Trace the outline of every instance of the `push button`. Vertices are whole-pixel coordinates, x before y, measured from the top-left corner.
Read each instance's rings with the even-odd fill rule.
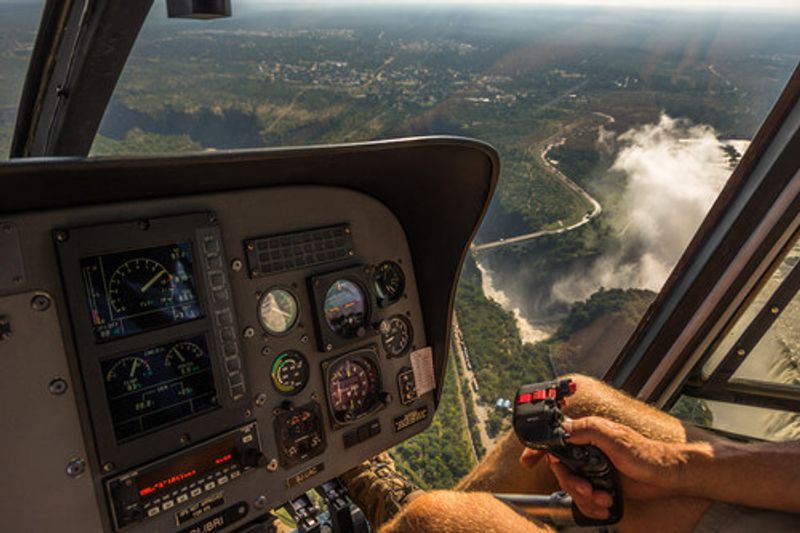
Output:
[[[373,436],[378,435],[381,431],[380,423],[377,419],[371,422],[370,422],[368,427],[369,429],[369,436]]]
[[[210,276],[210,282],[212,289],[219,289],[224,287],[225,281],[223,275],[219,273],[212,273]]]
[[[355,430],[348,433],[345,433],[343,437],[344,447],[348,448],[358,444],[357,434]]]
[[[222,258],[218,255],[209,255],[206,260],[209,270],[215,271],[222,270]]]
[[[219,254],[220,248],[219,241],[210,237],[204,238],[204,249],[205,253],[209,255],[214,254]]]
[[[226,370],[230,373],[238,371],[241,369],[241,360],[237,357],[229,357],[231,358],[226,358],[225,363]]]

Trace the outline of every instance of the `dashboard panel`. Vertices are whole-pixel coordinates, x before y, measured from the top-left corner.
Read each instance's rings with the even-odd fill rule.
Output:
[[[24,216],[15,221],[22,230],[41,241],[49,239],[57,252],[57,271],[62,282],[74,345],[84,385],[100,473],[98,479],[108,500],[110,530],[173,530],[187,508],[218,494],[219,507],[240,504],[240,494],[264,494],[264,508],[274,507],[423,429],[430,420],[397,431],[394,421],[412,410],[434,411],[433,390],[418,396],[412,403],[400,402],[399,376],[411,366],[409,353],[429,351],[411,256],[402,226],[382,204],[364,195],[342,189],[304,187],[283,188],[143,203],[68,212]],[[307,209],[300,221],[292,214],[298,207],[325,204],[327,209]],[[316,474],[299,483],[308,468]]]
[[[6,457],[35,459],[5,462],[0,473],[6,481],[0,508],[14,529],[77,531],[227,531],[242,527],[368,458],[426,429],[435,413],[446,357],[446,339],[456,271],[488,201],[496,176],[495,154],[482,145],[447,140],[408,146],[309,150],[291,154],[217,155],[157,161],[26,163],[21,170],[0,164],[0,175],[13,194],[0,198],[0,346],[8,370],[0,376],[0,402],[10,407],[0,417],[0,449]],[[443,168],[458,169],[468,179],[463,210],[446,215],[461,224],[429,226],[446,193]],[[405,149],[419,150],[420,157],[402,157],[385,172],[413,176],[409,182],[375,179],[358,182]],[[115,169],[116,187],[80,186],[83,179],[108,180],[104,168]],[[270,176],[251,181],[250,160]],[[48,512],[33,509],[47,492]],[[318,175],[333,176],[334,181],[314,184]],[[47,184],[53,171],[64,180]]]

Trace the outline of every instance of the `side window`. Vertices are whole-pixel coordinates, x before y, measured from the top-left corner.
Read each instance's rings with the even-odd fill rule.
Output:
[[[683,394],[672,409],[672,413],[687,421],[728,432],[769,440],[787,440],[800,438],[800,293],[800,243],[795,242],[771,274],[740,311],[715,345],[705,356],[684,389]]]

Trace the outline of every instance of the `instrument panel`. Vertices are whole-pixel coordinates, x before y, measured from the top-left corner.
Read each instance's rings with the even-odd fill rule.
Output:
[[[434,410],[434,388],[412,395],[408,387],[413,355],[424,362],[420,371],[433,374],[432,354],[426,339],[412,259],[403,230],[388,208],[365,195],[338,188],[285,187],[269,189],[23,215],[14,222],[32,238],[43,287],[60,308],[65,352],[83,388],[85,403],[76,398],[84,422],[87,466],[101,511],[98,518],[105,531],[183,531],[222,515],[241,524],[338,475],[364,459],[414,435],[429,424]]]

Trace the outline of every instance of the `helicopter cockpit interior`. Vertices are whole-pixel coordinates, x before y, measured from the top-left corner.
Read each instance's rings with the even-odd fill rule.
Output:
[[[432,422],[445,381],[457,279],[472,241],[487,210],[498,179],[500,157],[490,145],[466,138],[434,137],[340,145],[201,153],[177,156],[84,159],[133,42],[152,2],[84,2],[47,2],[27,78],[12,149],[16,159],[0,166],[0,381],[4,527],[11,531],[269,531],[273,511],[287,504],[303,531],[319,531],[308,493],[316,489],[340,522],[363,532],[367,527],[334,480],[353,466],[425,430]],[[772,263],[796,227],[797,159],[800,76],[796,75],[720,203],[607,378],[635,394],[666,404],[688,380],[701,329],[718,322],[733,293],[744,294],[745,279],[757,278],[754,265]],[[203,18],[230,15],[230,2],[169,1],[170,15]],[[764,230],[774,246],[732,263],[745,237]],[[713,295],[714,263],[745,269]],[[782,209],[770,229],[755,227],[772,209]],[[796,407],[795,392],[778,395],[784,406]],[[768,190],[794,196],[767,202]],[[735,211],[722,209],[743,199],[750,198]],[[733,226],[748,219],[753,227]],[[690,305],[706,314],[689,314]]]
[[[76,530],[182,530],[213,515],[239,525],[310,490],[369,457],[423,430],[431,421],[444,368],[453,279],[491,193],[497,167],[493,150],[476,143],[443,139],[348,147],[126,162],[23,163],[4,169],[3,179],[16,193],[3,202],[3,312],[10,330],[2,348],[10,370],[3,379],[3,404],[21,406],[3,419],[7,432],[36,422],[37,429],[4,450],[11,456],[34,454],[41,459],[20,463],[12,479],[20,506],[44,484],[53,499],[38,523],[40,530],[56,529],[64,513],[81,512]],[[436,208],[447,197],[465,204],[458,225]],[[114,177],[113,191],[78,185],[69,175],[87,184]],[[459,193],[449,189],[453,179],[460,183]],[[35,386],[46,375],[46,387]]]

